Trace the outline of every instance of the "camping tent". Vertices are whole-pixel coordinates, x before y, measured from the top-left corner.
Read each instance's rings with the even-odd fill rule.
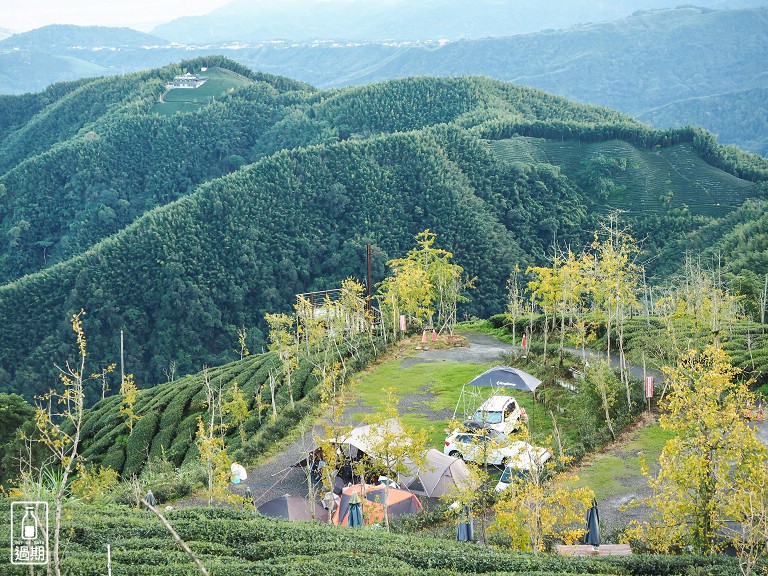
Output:
[[[359,425],[352,430],[347,434],[338,438],[334,438],[330,440],[332,444],[336,445],[350,460],[356,460],[366,453],[370,454],[373,450],[373,445],[380,437],[389,432],[395,435],[402,435],[403,431],[402,427],[398,421],[394,419],[388,419],[381,424],[363,425]],[[315,444],[309,452],[309,456],[295,463],[294,467],[304,467],[311,463],[312,458],[317,456],[317,447]]]
[[[466,464],[463,460],[449,456],[435,449],[429,449],[426,454],[426,464],[420,468],[411,461],[407,462],[410,469],[409,475],[403,475],[399,477],[400,484],[413,493],[430,497],[439,497],[454,488],[468,482],[469,470]]]
[[[384,485],[375,486],[371,485],[365,485],[365,495],[363,495],[363,485],[356,484],[344,488],[339,502],[333,515],[333,523],[337,525],[348,525],[350,497],[354,492],[358,493],[362,502],[363,516],[366,524],[372,524],[382,522],[384,518],[383,503],[386,498],[388,516],[391,517],[419,512],[423,510],[421,503],[415,495],[406,491],[393,488],[386,490]]]
[[[328,512],[323,507],[316,503],[313,503],[302,497],[287,494],[264,503],[257,508],[258,512],[266,516],[291,520],[308,520],[327,521]],[[312,507],[314,507],[314,519],[312,516]]]
[[[402,427],[398,421],[394,419],[389,419],[380,424],[362,425],[358,426],[352,430],[346,435],[333,441],[336,444],[342,449],[347,456],[353,459],[358,457],[360,452],[370,454],[373,452],[373,444],[380,438],[389,433],[402,437],[403,431]]]

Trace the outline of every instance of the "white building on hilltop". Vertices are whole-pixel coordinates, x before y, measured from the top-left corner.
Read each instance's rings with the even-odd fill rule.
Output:
[[[183,75],[178,75],[174,77],[172,88],[186,88],[193,89],[198,87],[205,83],[208,79],[208,77],[194,75],[190,73],[187,73]]]

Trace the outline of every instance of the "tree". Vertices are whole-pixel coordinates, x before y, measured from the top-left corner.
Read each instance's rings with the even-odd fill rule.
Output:
[[[396,320],[400,312],[404,312],[419,325],[433,324],[439,327],[439,331],[448,330],[451,334],[457,320],[457,304],[468,299],[462,294],[466,290],[474,287],[474,279],[462,279],[464,268],[450,262],[453,256],[451,252],[433,247],[437,235],[428,229],[416,235],[417,247],[410,250],[404,258],[394,259],[387,262],[393,273],[379,284],[379,302],[392,312],[395,332],[397,324]]]
[[[514,478],[512,484],[501,494],[501,498],[495,506],[496,517],[490,529],[509,538],[514,548],[535,553],[544,551],[546,539],[562,539],[567,545],[584,535],[584,520],[587,509],[594,500],[594,492],[588,487],[573,488],[571,483],[579,479],[571,475],[567,477],[562,470],[567,462],[565,456],[560,455],[557,459],[553,458],[543,465],[531,465],[521,476]],[[535,456],[527,460],[535,462]]]
[[[294,370],[298,369],[297,353],[298,343],[296,336],[293,330],[294,324],[294,319],[285,314],[271,314],[267,313],[265,318],[269,326],[269,350],[275,352],[279,359],[284,378],[288,391],[290,406],[292,410],[294,407],[294,401],[292,385],[292,375]]]
[[[241,360],[251,354],[247,346],[247,331],[244,326],[237,329],[238,337],[238,341],[239,349],[235,349],[235,353],[239,354],[240,360]]]
[[[486,505],[488,488],[490,484],[490,478],[487,470],[472,463],[467,463],[469,474],[463,483],[456,484],[439,498],[449,505],[446,511],[446,516],[457,523],[473,521],[478,510],[482,511]],[[483,537],[485,536],[483,527]]]
[[[242,442],[245,442],[245,431],[243,424],[247,419],[249,415],[248,404],[242,391],[236,382],[233,382],[227,392],[228,401],[222,405],[222,410],[225,415],[229,414],[232,425],[238,428]]]
[[[596,233],[592,246],[593,254],[584,256],[582,269],[588,278],[593,309],[605,319],[608,356],[610,360],[612,345],[612,331],[615,326],[619,353],[621,378],[625,386],[628,413],[632,410],[631,391],[629,381],[629,372],[625,357],[624,340],[624,328],[627,311],[638,306],[637,296],[639,281],[639,267],[633,262],[639,251],[639,247],[627,228],[620,225],[618,213],[609,214],[607,223],[603,225],[603,237]]]
[[[201,461],[206,469],[208,490],[208,506],[212,505],[214,500],[227,501],[230,495],[227,489],[231,473],[230,467],[232,463],[227,453],[223,436],[221,434],[221,425],[208,426],[203,420],[202,416],[198,415],[197,431],[195,440]]]
[[[312,455],[307,467],[307,479],[311,495],[317,479],[325,492],[333,492],[335,479],[344,463],[344,453],[338,449],[338,442],[348,434],[351,427],[343,424],[344,410],[348,402],[348,390],[341,362],[337,361],[330,366],[325,366],[315,369],[315,373],[321,377],[320,387],[321,401],[322,405],[326,410],[328,417],[322,428],[323,434],[314,434],[314,439],[318,448]],[[332,523],[334,501],[330,499],[328,523]]]
[[[126,374],[120,387],[120,394],[122,398],[121,406],[119,411],[120,415],[126,417],[130,433],[132,433],[134,424],[142,417],[134,412],[134,406],[141,392],[138,388],[135,382],[132,374]]]
[[[69,479],[76,469],[80,459],[80,441],[84,410],[84,379],[87,349],[82,322],[85,311],[71,315],[71,327],[76,336],[77,348],[77,363],[71,364],[67,360],[62,368],[58,366],[60,382],[64,385],[62,391],[52,390],[40,397],[36,398],[35,423],[40,440],[48,449],[59,467],[54,488],[54,508],[53,547],[52,554],[54,574],[60,576],[61,570],[59,554],[61,519],[66,491]]]
[[[586,372],[581,391],[587,398],[594,398],[598,399],[599,409],[604,413],[605,423],[615,441],[616,435],[612,421],[612,415],[620,391],[621,383],[617,378],[608,361],[594,357],[584,371]],[[594,405],[589,408],[598,408]],[[592,411],[594,415],[598,413]]]
[[[652,510],[650,520],[642,523],[634,522],[628,530],[627,538],[641,538],[650,548],[664,552],[689,546],[699,553],[715,553],[720,546],[716,535],[726,526],[726,520],[743,517],[743,501],[756,485],[765,487],[760,478],[768,464],[768,453],[745,420],[745,410],[752,398],[744,381],[736,380],[740,370],[732,366],[725,352],[713,345],[700,352],[691,350],[681,356],[676,366],[663,368],[669,379],[669,393],[663,405],[665,411],[660,420],[660,426],[675,433],[661,451],[659,473],[648,481],[654,493],[644,501]]]
[[[525,309],[524,295],[520,283],[520,269],[518,264],[516,264],[507,282],[508,298],[506,309],[506,313],[511,321],[512,333],[512,341],[513,345],[517,345],[516,336],[516,327],[517,319],[521,316]]]
[[[740,569],[743,576],[751,576],[759,560],[768,557],[768,470],[764,465],[763,469],[755,470],[755,476],[749,484],[745,485],[740,496],[734,503],[734,518],[738,520],[737,529],[730,526],[725,531],[731,535],[731,541],[740,560]]]
[[[208,423],[204,422],[202,416],[198,414],[198,420],[195,441],[201,461],[205,468],[207,476],[208,492],[208,505],[212,505],[214,499],[221,501],[229,501],[232,496],[227,490],[231,472],[230,467],[231,461],[227,452],[224,436],[228,426],[223,422],[222,393],[221,386],[217,389],[211,381],[207,367],[204,367],[203,373],[204,387],[208,412],[207,417]]]
[[[4,446],[10,442],[14,437],[18,428],[23,424],[31,419],[35,413],[35,409],[21,396],[17,394],[12,394],[0,393],[0,445]]]
[[[391,479],[397,479],[400,474],[407,474],[410,470],[409,461],[417,467],[422,467],[426,464],[427,432],[423,429],[418,431],[402,422],[397,411],[396,389],[390,388],[385,390],[386,398],[384,410],[371,418],[370,430],[365,440],[369,448],[367,453],[371,467],[379,470]],[[383,504],[385,524],[389,530],[389,521],[386,501],[388,496],[389,482],[385,482],[385,500]]]

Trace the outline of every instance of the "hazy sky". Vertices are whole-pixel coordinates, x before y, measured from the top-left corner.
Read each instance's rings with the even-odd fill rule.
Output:
[[[23,32],[50,24],[62,24],[124,26],[147,32],[156,25],[181,16],[204,14],[232,0],[34,0],[5,0],[12,6],[4,8],[0,14],[0,28],[4,28],[17,32]]]

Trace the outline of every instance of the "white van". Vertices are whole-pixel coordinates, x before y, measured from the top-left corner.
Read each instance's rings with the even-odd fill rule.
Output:
[[[510,396],[492,396],[482,403],[477,409],[471,419],[482,423],[487,427],[498,431],[506,435],[510,434],[517,429],[524,418],[524,413],[519,406],[514,398]]]

